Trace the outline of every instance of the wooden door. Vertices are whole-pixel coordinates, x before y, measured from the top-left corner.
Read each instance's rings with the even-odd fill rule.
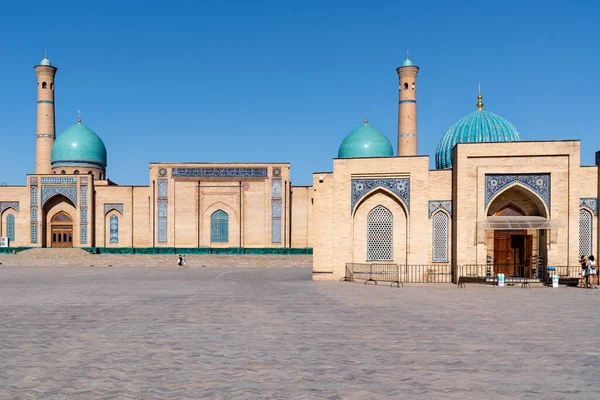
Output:
[[[524,260],[523,264],[525,268],[525,272],[524,276],[530,278],[532,277],[532,265],[533,243],[533,235],[526,235],[524,243]]]
[[[64,225],[58,226],[52,226],[51,233],[52,248],[60,248],[73,247],[73,232],[72,225],[68,226]]]
[[[523,273],[522,266],[524,262],[524,251],[526,231],[506,231],[498,230],[494,232],[494,274],[503,273],[506,277],[515,276],[519,276]],[[529,259],[532,259],[530,254]]]

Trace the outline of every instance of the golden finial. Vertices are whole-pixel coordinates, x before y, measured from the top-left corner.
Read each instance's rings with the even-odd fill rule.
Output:
[[[483,105],[481,92],[480,83],[478,85],[478,99],[477,108],[478,110],[482,110],[483,109]]]
[[[368,124],[368,119],[367,112],[365,112],[364,123],[365,125]]]
[[[78,111],[78,124],[81,124],[81,113],[82,112]]]

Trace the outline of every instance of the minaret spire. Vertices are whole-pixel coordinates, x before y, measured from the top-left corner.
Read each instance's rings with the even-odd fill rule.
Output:
[[[478,98],[477,109],[479,110],[483,110],[484,103],[483,105],[482,99],[480,83],[478,85]]]
[[[47,58],[47,51],[45,51],[44,58],[39,64],[34,67],[37,77],[37,113],[36,136],[36,174],[49,174],[52,172],[51,161],[51,150],[55,139],[54,90],[54,81],[57,68],[53,66]]]
[[[76,123],[81,124],[81,111],[78,111],[78,122]]]
[[[364,123],[365,125],[368,124],[368,117],[367,112],[365,112]]]

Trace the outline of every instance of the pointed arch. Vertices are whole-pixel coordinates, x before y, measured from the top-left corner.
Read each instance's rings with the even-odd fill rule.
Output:
[[[229,243],[229,216],[226,212],[220,209],[211,214],[210,220],[211,222],[211,243]]]
[[[11,243],[15,241],[16,234],[15,233],[15,217],[14,213],[10,212],[7,214],[6,221],[6,235]]]
[[[354,218],[358,210],[364,202],[379,194],[383,194],[389,197],[397,203],[401,207],[404,212],[407,219],[409,215],[408,211],[408,207],[404,201],[400,197],[390,190],[384,187],[376,187],[362,196],[355,205],[352,213],[352,217]]]
[[[593,244],[593,214],[586,208],[582,207],[579,211],[579,256],[588,256],[592,254]]]
[[[536,210],[538,215],[548,218],[550,217],[548,206],[543,198],[529,187],[519,181],[515,181],[505,187],[489,199],[485,211],[485,215],[490,216],[509,205],[516,207],[514,198],[520,196],[525,198],[532,202]],[[530,213],[526,213],[521,207],[517,207],[523,212],[523,215],[537,215]],[[508,197],[510,200],[499,202],[503,197]]]
[[[389,261],[393,260],[393,215],[391,211],[382,205],[376,205],[367,215],[367,261]]]
[[[431,219],[432,227],[432,262],[449,262],[449,238],[450,218],[446,211],[438,210],[433,214]]]

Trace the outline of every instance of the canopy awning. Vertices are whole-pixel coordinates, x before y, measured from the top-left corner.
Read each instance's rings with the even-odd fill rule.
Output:
[[[534,229],[538,230],[543,229],[557,229],[559,224],[555,221],[539,216],[490,216],[477,222],[478,230],[515,230]]]

